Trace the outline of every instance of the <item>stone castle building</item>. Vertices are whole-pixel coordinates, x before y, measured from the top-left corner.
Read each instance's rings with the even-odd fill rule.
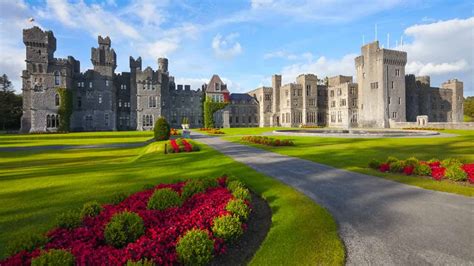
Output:
[[[294,83],[282,84],[282,75],[272,75],[272,87],[259,87],[247,93],[231,93],[218,75],[213,75],[208,83],[193,91],[189,85],[177,85],[168,70],[168,59],[159,57],[156,71],[149,67],[142,69],[142,59],[130,57],[129,72],[116,73],[116,55],[109,37],[98,37],[98,47],[91,48],[91,61],[94,69],[80,72],[80,63],[71,56],[64,59],[55,58],[56,40],[52,32],[34,27],[23,31],[23,41],[26,47],[26,69],[22,72],[23,90],[23,113],[20,132],[55,132],[59,126],[59,110],[62,100],[57,89],[64,88],[72,95],[70,126],[71,131],[150,130],[159,116],[165,117],[174,128],[179,127],[183,118],[187,118],[191,127],[202,127],[203,104],[204,98],[219,102],[229,102],[225,108],[215,113],[215,124],[219,127],[261,127],[272,126],[295,127],[303,125],[312,126],[347,127],[389,127],[395,122],[417,121],[419,116],[427,117],[429,121],[450,122],[461,122],[463,110],[463,83],[457,80],[446,81],[440,89],[431,87],[429,77],[418,77],[404,74],[408,55],[404,52],[380,48],[377,41],[363,46],[360,55],[355,60],[357,83],[349,76],[335,76],[322,83],[314,74],[300,74]]]

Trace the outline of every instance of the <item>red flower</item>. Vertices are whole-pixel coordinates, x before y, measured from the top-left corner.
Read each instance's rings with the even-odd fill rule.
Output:
[[[440,167],[441,163],[440,161],[434,161],[436,162],[432,162],[428,164],[431,168],[436,167]]]
[[[192,150],[192,145],[190,143],[183,139],[182,142],[184,146],[185,151],[187,152],[191,152]]]
[[[175,139],[171,139],[173,140],[170,140],[170,143],[175,153],[179,153],[180,150],[178,144],[177,144]]]
[[[474,163],[470,163],[472,164],[464,164],[462,167],[462,168],[466,173],[468,177],[468,181],[471,183],[474,183]]]
[[[413,166],[405,166],[403,170],[403,173],[406,175],[412,175],[414,168]]]
[[[196,228],[211,230],[211,225],[215,217],[228,214],[225,208],[229,200],[233,198],[232,194],[221,184],[225,184],[225,178],[219,178],[220,187],[210,188],[205,192],[197,194],[190,198],[181,206],[160,211],[147,209],[147,203],[154,190],[167,187],[180,193],[184,182],[173,184],[161,184],[153,188],[133,194],[117,205],[104,205],[101,213],[95,217],[85,218],[81,227],[70,230],[58,228],[52,230],[47,234],[50,240],[45,246],[44,250],[55,249],[63,249],[68,250],[74,255],[77,265],[124,265],[129,260],[138,260],[142,258],[150,258],[158,265],[173,265],[178,264],[175,247],[178,239],[189,229]],[[146,230],[145,234],[136,241],[121,248],[117,248],[107,245],[104,238],[104,228],[114,214],[124,211],[128,210],[136,213],[143,219]],[[37,257],[41,251],[37,249],[32,252],[23,251],[0,262],[0,265],[29,265],[32,258]],[[211,238],[215,241],[214,250],[216,254],[223,254],[227,250],[224,241],[210,234]]]
[[[431,175],[434,180],[438,180],[438,181],[444,178],[446,168],[442,167],[432,167],[432,170]]]
[[[384,163],[380,165],[379,170],[379,171],[384,172],[388,172],[390,169],[390,167],[388,163]]]

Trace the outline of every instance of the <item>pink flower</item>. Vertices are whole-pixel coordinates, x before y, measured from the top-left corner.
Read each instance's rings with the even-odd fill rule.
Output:
[[[379,171],[384,172],[388,172],[390,169],[390,167],[388,163],[382,163],[379,168]]]
[[[406,175],[412,175],[413,173],[414,167],[412,166],[405,166],[403,170],[403,173]]]

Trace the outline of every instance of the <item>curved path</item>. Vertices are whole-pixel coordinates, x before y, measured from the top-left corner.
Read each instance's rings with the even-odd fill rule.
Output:
[[[329,210],[338,223],[340,235],[346,246],[347,264],[354,265],[474,265],[474,199],[458,195],[426,190],[376,177],[347,171],[305,160],[278,154],[252,147],[226,141],[220,138],[194,134],[193,138],[210,146],[235,160],[243,163],[267,175],[282,181],[302,192]]]

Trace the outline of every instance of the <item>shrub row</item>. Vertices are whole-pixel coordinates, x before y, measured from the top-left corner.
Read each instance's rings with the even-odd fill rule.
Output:
[[[95,201],[84,204],[82,210],[66,212],[58,217],[57,228],[48,233],[49,239],[41,235],[32,235],[24,242],[15,246],[9,254],[14,255],[5,261],[0,261],[0,265],[13,265],[24,264],[30,261],[34,265],[85,265],[90,264],[113,265],[141,265],[166,264],[202,265],[208,263],[214,255],[223,253],[225,249],[224,242],[232,241],[241,236],[246,228],[244,222],[248,219],[250,212],[250,191],[239,181],[226,182],[224,178],[218,179],[203,178],[172,184],[162,184],[131,195],[114,205],[101,205]],[[181,230],[160,230],[170,226],[166,219],[156,217],[173,217],[172,226],[183,226],[190,229],[180,236],[175,234]],[[47,244],[48,251],[41,252],[38,248]],[[146,258],[153,251],[153,261]],[[186,200],[193,200],[190,204],[182,205]],[[96,235],[103,230],[103,236]],[[154,213],[158,209],[162,214]],[[132,253],[134,258],[142,258],[131,260]],[[181,209],[173,209],[169,207],[176,207]],[[99,244],[104,241],[107,245]],[[197,194],[201,195],[193,198]]]
[[[169,145],[167,145],[167,152],[169,153],[173,153],[188,152],[199,151],[200,149],[198,145],[194,142],[190,140],[182,139],[184,138],[181,138],[177,139],[172,139],[169,141]]]
[[[388,157],[386,161],[373,160],[369,162],[369,167],[378,170],[382,172],[403,173],[406,175],[430,176],[435,180],[441,180],[445,178],[450,180],[459,182],[463,181],[467,181],[474,184],[474,163],[463,163],[457,159],[449,158],[441,161],[437,159],[432,159],[428,161],[421,161],[414,157],[409,158],[405,160],[400,160],[394,157]]]
[[[437,128],[423,127],[425,128],[417,127],[409,127],[405,128],[401,128],[404,130],[421,130],[436,131],[440,131],[445,129],[443,128]]]
[[[220,130],[221,129],[213,128],[201,128],[198,130],[203,131],[204,131],[208,133],[209,134],[215,134],[219,135],[224,134],[226,133]]]
[[[271,138],[263,136],[243,136],[241,140],[243,141],[252,143],[265,145],[270,146],[294,146],[294,144],[291,140],[285,139],[282,140],[278,139]]]

